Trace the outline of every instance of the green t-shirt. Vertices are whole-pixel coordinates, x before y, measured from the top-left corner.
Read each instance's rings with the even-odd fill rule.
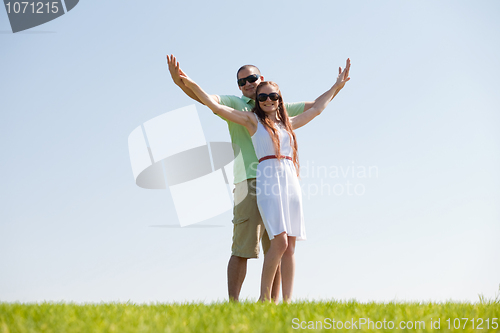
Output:
[[[221,119],[224,119],[227,123],[233,145],[233,149],[235,157],[233,170],[234,174],[234,184],[236,184],[250,178],[256,178],[256,171],[258,162],[253,145],[252,141],[247,129],[243,126],[227,120],[221,116]],[[221,104],[237,110],[251,112],[251,111],[255,105],[255,101],[245,96],[240,97],[228,95],[220,95],[219,98]],[[304,110],[305,102],[300,102],[298,103],[284,103],[288,114],[291,117],[301,114]]]

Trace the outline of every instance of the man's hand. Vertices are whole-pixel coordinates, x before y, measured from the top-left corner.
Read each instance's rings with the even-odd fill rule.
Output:
[[[172,55],[167,55],[167,61],[169,70],[174,83],[178,85],[183,84],[181,79],[180,74],[182,71],[180,69],[179,63],[176,58]]]
[[[173,55],[167,55],[167,61],[170,73],[173,80],[175,84],[181,88],[185,94],[191,98],[196,101],[201,102],[193,91],[184,83],[182,78],[181,75],[184,75],[187,79],[187,76],[180,68],[179,62],[177,60]]]

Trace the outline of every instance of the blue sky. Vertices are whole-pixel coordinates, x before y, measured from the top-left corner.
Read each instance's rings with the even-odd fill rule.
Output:
[[[161,114],[193,103],[170,79],[164,55],[172,53],[179,58],[182,68],[210,94],[239,94],[235,80],[236,70],[245,63],[258,65],[266,79],[278,82],[286,101],[313,100],[333,84],[338,70],[349,56],[352,62],[351,80],[317,120],[297,131],[302,166],[333,168],[376,168],[378,174],[365,178],[351,175],[303,177],[304,207],[308,240],[298,244],[295,298],[377,300],[478,300],[478,293],[492,298],[500,283],[499,253],[500,211],[500,112],[499,20],[500,4],[496,1],[408,1],[306,2],[290,1],[146,3],[81,1],[72,11],[55,20],[21,33],[12,34],[5,11],[0,11],[1,120],[2,184],[0,191],[0,301],[29,301],[58,300],[82,302],[116,301],[155,302],[223,300],[227,297],[226,268],[230,253],[232,229],[230,211],[206,221],[212,228],[172,228],[160,227],[179,223],[169,190],[144,190],[134,184],[127,144],[128,135],[140,124]],[[226,124],[204,107],[196,105],[207,141],[229,141]],[[257,298],[262,259],[250,261],[241,297]],[[344,194],[313,193],[323,185],[345,187]],[[348,183],[364,190],[362,195],[347,195]]]

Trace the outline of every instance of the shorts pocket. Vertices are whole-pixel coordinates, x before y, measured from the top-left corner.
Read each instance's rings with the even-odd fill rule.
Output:
[[[249,218],[248,217],[244,218],[242,217],[238,217],[240,218],[233,218],[232,222],[234,223],[232,224],[238,225],[236,224],[240,224],[249,220]]]

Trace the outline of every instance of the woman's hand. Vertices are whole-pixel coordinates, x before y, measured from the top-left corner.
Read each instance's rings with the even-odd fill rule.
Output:
[[[190,78],[179,68],[179,75],[183,83],[187,86],[191,88],[195,85],[197,84]]]
[[[346,82],[350,80],[349,74],[350,66],[350,59],[348,58],[346,62],[346,66],[342,72],[342,67],[339,67],[339,74],[337,78],[337,80],[335,84],[341,89],[343,88]]]
[[[346,62],[346,66],[343,71],[339,66],[339,74],[335,83],[331,88],[316,99],[311,107],[301,114],[297,116],[290,118],[293,129],[300,128],[308,123],[322,112],[333,98],[344,86],[346,82],[350,80],[349,76],[350,64],[350,59],[348,58]]]

